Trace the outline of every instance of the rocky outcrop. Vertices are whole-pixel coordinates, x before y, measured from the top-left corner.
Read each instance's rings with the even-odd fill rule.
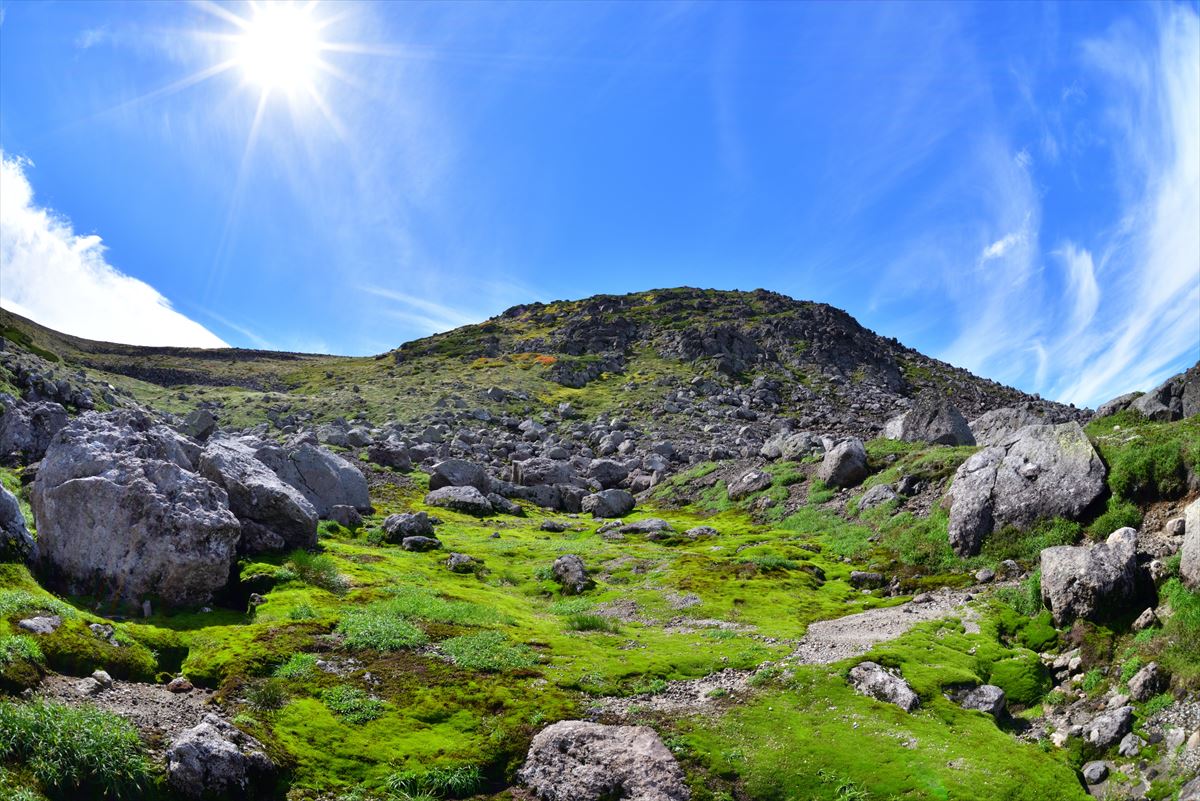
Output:
[[[73,593],[138,600],[154,594],[170,605],[198,604],[208,601],[214,591],[226,584],[242,530],[229,508],[225,490],[192,471],[193,465],[180,435],[140,413],[123,411],[106,414],[88,413],[74,420],[55,437],[44,458],[33,486],[32,505],[38,528],[38,564],[51,583]]]
[[[1159,421],[1171,421],[1186,418],[1200,413],[1200,363],[1188,370],[1172,377],[1159,386],[1136,399],[1130,407],[1149,419]]]
[[[948,533],[951,546],[959,556],[977,555],[985,537],[1008,524],[1024,530],[1040,520],[1058,516],[1076,520],[1101,499],[1106,491],[1104,464],[1077,422],[1055,425],[1038,425],[1025,427],[998,445],[985,448],[973,455],[958,468],[949,492],[951,507]]]
[[[1182,581],[1189,589],[1200,590],[1200,497],[1191,503],[1185,510],[1185,531],[1181,551],[1181,561],[1180,565]]]
[[[258,447],[255,455],[285,482],[298,490],[315,509],[321,518],[326,518],[334,505],[349,505],[365,513],[371,510],[366,479],[358,468],[343,458],[318,445],[314,435],[307,434],[293,438],[282,446],[268,444]]]
[[[1057,546],[1043,550],[1040,557],[1042,601],[1052,612],[1056,625],[1062,626],[1076,619],[1102,620],[1114,613],[1125,610],[1137,591],[1137,532],[1131,528],[1123,528],[1111,534],[1105,542],[1090,546]]]
[[[424,497],[427,505],[445,508],[475,516],[488,516],[494,514],[494,509],[490,501],[476,488],[472,486],[445,486],[429,493]]]
[[[0,560],[22,561],[29,557],[34,547],[34,541],[28,530],[26,522],[17,497],[0,484]]]
[[[909,713],[919,705],[919,697],[903,678],[889,671],[875,662],[865,661],[851,668],[848,675],[849,683],[861,694],[885,702],[895,704]]]
[[[166,753],[167,779],[172,789],[188,798],[252,798],[266,792],[275,767],[261,743],[214,714],[206,714],[200,724],[179,734],[171,743]]]
[[[7,396],[0,396],[0,458],[27,464],[41,459],[55,434],[68,423],[68,415],[66,409],[56,402],[42,401],[29,403],[12,399]]]
[[[254,455],[256,450],[246,443],[231,439],[216,439],[209,442],[199,458],[199,473],[224,489],[228,495],[230,509],[242,524],[241,552],[247,554],[299,548],[311,548],[316,545],[318,516],[315,508],[298,490],[283,481]]]
[[[678,763],[654,730],[644,726],[613,726],[581,721],[559,721],[540,732],[533,738],[524,765],[518,772],[518,779],[543,801],[608,801],[613,798],[628,801],[688,801],[690,793]]]
[[[1094,419],[1098,419],[1110,416],[1126,409],[1130,407],[1134,402],[1146,393],[1139,391],[1135,391],[1118,396],[1102,404],[1096,411],[1094,415]]]
[[[967,422],[960,411],[943,397],[935,395],[924,395],[907,411],[888,421],[883,430],[883,436],[892,439],[954,446],[975,444],[975,439]]]
[[[837,444],[828,451],[817,471],[818,477],[829,486],[843,488],[855,486],[866,478],[868,472],[866,451],[862,441],[856,438],[849,438]]]

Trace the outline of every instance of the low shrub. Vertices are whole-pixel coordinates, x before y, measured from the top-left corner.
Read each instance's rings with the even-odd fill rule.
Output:
[[[259,712],[270,712],[282,708],[288,701],[287,691],[282,681],[276,678],[270,678],[252,685],[247,689],[246,696],[248,705]]]

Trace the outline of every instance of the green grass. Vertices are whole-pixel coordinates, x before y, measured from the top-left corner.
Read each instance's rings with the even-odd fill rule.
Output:
[[[4,667],[19,660],[41,662],[44,658],[41,650],[36,641],[26,635],[5,635],[0,637],[0,668]]]
[[[482,788],[484,779],[482,771],[475,765],[458,765],[453,767],[437,768],[430,770],[410,770],[393,773],[387,778],[386,787],[391,792],[410,796],[427,795],[437,798],[448,797],[462,797],[473,794]]]
[[[87,705],[69,706],[37,700],[27,703],[0,701],[0,761],[18,765],[29,772],[50,795],[65,798],[107,797],[116,798],[141,798],[153,785],[153,773],[136,730],[123,718]]]
[[[338,685],[322,692],[320,696],[323,703],[339,718],[351,724],[363,724],[374,720],[382,716],[385,706],[383,702],[370,696],[362,690],[346,685]]]
[[[537,663],[532,652],[527,647],[510,643],[501,632],[484,631],[451,638],[442,642],[440,646],[459,666],[473,670],[492,671],[530,667]]]
[[[391,651],[418,646],[428,641],[425,632],[391,610],[387,602],[379,602],[360,608],[351,608],[344,613],[337,627],[337,631],[344,636],[345,644],[352,648],[368,648],[380,651]]]
[[[571,614],[567,619],[567,625],[571,630],[584,632],[593,631],[612,633],[620,633],[620,626],[616,621],[604,616],[584,613]]]
[[[293,655],[285,662],[276,667],[273,674],[277,678],[307,680],[317,676],[317,659],[314,654],[304,653],[298,653]]]
[[[336,594],[344,594],[349,588],[348,579],[339,573],[336,562],[327,554],[316,554],[298,548],[290,553],[285,567],[293,572],[301,582],[330,591]]]

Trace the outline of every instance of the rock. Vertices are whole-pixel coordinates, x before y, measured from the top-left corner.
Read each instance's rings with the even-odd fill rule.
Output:
[[[885,484],[881,484],[870,488],[863,494],[859,501],[858,506],[860,511],[868,510],[885,504],[896,499],[898,497],[896,492],[891,485]]]
[[[1118,753],[1122,756],[1130,758],[1137,756],[1145,745],[1145,741],[1131,732],[1122,738],[1118,746]]]
[[[433,524],[427,513],[423,512],[411,513],[393,514],[386,518],[382,525],[386,541],[393,543],[401,542],[404,538],[414,536],[431,537],[435,534]]]
[[[1096,746],[1099,750],[1103,751],[1119,742],[1121,738],[1130,732],[1133,720],[1133,706],[1123,706],[1116,709],[1103,712],[1096,716],[1083,727],[1082,735],[1084,739]]]
[[[646,518],[621,526],[620,531],[624,534],[631,534],[652,535],[664,532],[670,532],[674,530],[669,522],[660,518]]]
[[[1170,676],[1155,662],[1150,662],[1141,668],[1128,682],[1129,694],[1132,700],[1138,702],[1147,701],[1152,697],[1166,690],[1170,682]]]
[[[251,796],[253,788],[265,786],[274,772],[274,765],[266,754],[262,744],[214,714],[206,714],[200,724],[179,734],[171,743],[166,753],[168,783],[177,792],[189,798],[213,797],[232,798],[246,798]]]
[[[760,450],[760,455],[769,459],[782,459],[792,461],[798,461],[823,450],[820,439],[809,432],[785,432],[776,435],[767,440]]]
[[[341,457],[318,445],[312,435],[301,435],[290,440],[283,446],[265,445],[256,450],[256,456],[284,481],[299,491],[315,509],[321,518],[326,518],[333,505],[352,505],[361,512],[370,512],[370,505],[366,479],[357,467]]]
[[[177,430],[184,435],[202,442],[206,440],[217,430],[217,420],[208,409],[199,408],[194,410],[186,416],[182,424],[178,426]]]
[[[1178,801],[1200,801],[1200,775],[1185,784],[1181,789]]]
[[[1189,589],[1200,590],[1200,498],[1196,498],[1185,510],[1185,531],[1181,551],[1181,557],[1180,568],[1182,581]]]
[[[752,470],[739,476],[729,483],[727,493],[729,500],[736,501],[756,492],[763,490],[771,486],[773,479],[772,474],[759,470]]]
[[[884,585],[884,577],[879,572],[860,571],[856,570],[851,572],[850,577],[850,581],[851,585],[857,588],[875,588]]]
[[[1081,771],[1084,781],[1089,785],[1096,785],[1104,782],[1107,778],[1110,770],[1104,761],[1093,761],[1085,764]]]
[[[255,456],[255,449],[245,443],[230,439],[216,439],[209,442],[200,455],[198,467],[200,474],[225,490],[229,498],[229,507],[242,524],[241,552],[246,554],[314,547],[317,541],[317,510],[299,491],[283,481]]]
[[[616,487],[628,477],[629,471],[625,466],[613,460],[607,459],[594,459],[590,464],[587,472],[588,476],[600,484],[603,489],[610,489]]]
[[[995,572],[988,568],[982,568],[975,573],[975,580],[979,583],[988,583],[994,580],[995,576]]]
[[[556,520],[544,520],[540,526],[540,530],[555,533],[560,533],[566,531],[568,527],[566,523]]]
[[[39,460],[43,457],[53,438],[68,422],[68,414],[65,408],[57,403],[44,401],[29,403],[14,401],[0,406],[0,458],[15,453],[27,464]]]
[[[585,496],[582,501],[582,511],[592,514],[596,519],[618,518],[623,517],[633,511],[635,504],[633,496],[628,491],[617,489],[607,489],[600,492]]]
[[[966,709],[972,709],[984,712],[995,718],[1001,718],[1006,712],[1006,695],[1002,688],[992,685],[983,685],[967,691],[960,699],[958,704]]]
[[[1154,626],[1159,622],[1153,608],[1147,607],[1138,617],[1132,625],[1133,631],[1141,631]]]
[[[1106,469],[1083,431],[1075,421],[1058,425],[1038,425],[1025,427],[997,446],[987,447],[973,455],[958,468],[949,492],[951,503],[949,526],[949,542],[959,556],[972,556],[978,553],[984,538],[993,531],[1008,525],[1025,530],[1040,520],[1056,517],[1077,519],[1104,496]]]
[[[475,516],[488,516],[494,514],[494,509],[490,501],[475,486],[446,486],[428,493],[425,497],[425,504],[445,508]]]
[[[512,465],[513,482],[521,486],[548,486],[562,484],[570,484],[577,480],[577,476],[569,463],[542,457],[535,457],[520,461],[514,461]]]
[[[1006,407],[989,411],[970,422],[969,426],[977,445],[985,447],[999,444],[1026,426],[1042,424],[1047,422],[1044,418],[1025,408]]]
[[[97,668],[91,675],[91,679],[97,682],[97,683],[101,688],[106,689],[111,688],[113,684],[113,678],[105,671]]]
[[[401,472],[409,472],[412,468],[412,460],[411,455],[407,447],[397,441],[389,439],[372,445],[367,449],[368,461]]]
[[[670,752],[653,729],[643,726],[617,726],[569,720],[558,722],[541,731],[533,738],[524,765],[518,772],[518,779],[544,801],[608,801],[613,798],[631,801],[688,801],[690,794],[683,772]]]
[[[178,676],[170,680],[166,686],[167,690],[173,693],[185,693],[190,692],[193,688],[192,684],[185,676]]]
[[[488,493],[487,498],[492,505],[495,512],[513,516],[524,516],[524,511],[517,503],[495,493]]]
[[[32,633],[44,635],[53,633],[61,626],[62,620],[60,616],[54,615],[52,616],[39,616],[20,620],[17,624],[19,628]]]
[[[423,536],[408,536],[403,538],[400,542],[403,549],[408,551],[421,552],[439,549],[442,547],[442,543],[436,538]]]
[[[719,535],[719,531],[711,526],[702,525],[687,529],[683,534],[684,537],[694,540],[696,539],[714,537]]]
[[[578,555],[566,554],[557,558],[552,566],[552,573],[555,580],[561,585],[563,593],[569,595],[579,594],[596,586],[587,574],[584,563]]]
[[[446,487],[473,487],[481,493],[485,494],[491,491],[492,482],[486,471],[482,466],[460,459],[449,459],[438,463],[434,466],[430,475],[429,486],[430,490],[437,490]]]
[[[1040,554],[1042,600],[1051,611],[1057,626],[1062,626],[1078,618],[1098,621],[1113,613],[1125,610],[1136,590],[1136,548],[1137,532],[1131,528],[1124,528],[1112,533],[1105,542],[1090,546],[1058,546],[1045,549]]]
[[[874,662],[866,661],[854,666],[849,670],[848,678],[852,686],[861,694],[885,702],[895,704],[909,713],[919,705],[919,697],[903,679]]]
[[[1110,416],[1126,409],[1145,393],[1136,391],[1118,396],[1100,405],[1094,414],[1093,419],[1098,419]]]
[[[478,566],[478,561],[474,558],[468,555],[456,552],[452,552],[446,561],[446,566],[451,572],[462,574],[475,572]]]
[[[941,396],[933,394],[927,394],[920,397],[909,410],[889,421],[884,427],[883,436],[892,439],[947,445],[975,445],[975,439],[966,420],[958,409]]]
[[[1158,421],[1171,421],[1189,417],[1200,413],[1200,363],[1168,379],[1159,386],[1136,399],[1130,406],[1148,419]]]
[[[103,599],[118,597],[135,603],[147,596],[159,595],[168,606],[199,605],[227,583],[242,529],[229,507],[227,493],[214,483],[190,471],[193,464],[181,444],[181,436],[138,412],[121,411],[104,414],[89,412],[75,419],[56,436],[41,464],[32,492],[33,509],[38,525],[38,564],[50,582],[73,594],[90,594]]]
[[[362,525],[363,519],[360,513],[355,507],[347,505],[335,505],[331,507],[328,516],[330,520],[348,529],[356,529]]]
[[[98,681],[91,677],[88,677],[75,682],[74,686],[75,692],[82,697],[90,697],[98,694],[105,689]]]
[[[829,486],[844,488],[854,486],[864,480],[868,474],[866,452],[862,441],[856,438],[850,438],[839,443],[827,452],[818,470],[818,477]]]
[[[9,561],[24,561],[33,553],[35,542],[27,527],[25,518],[20,506],[18,498],[5,487],[0,484],[0,560]]]

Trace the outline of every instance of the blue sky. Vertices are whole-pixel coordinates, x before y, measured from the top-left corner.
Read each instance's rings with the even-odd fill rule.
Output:
[[[305,4],[322,48],[306,88],[285,75],[267,82],[246,62],[245,21],[279,12],[269,4],[8,2],[0,22],[0,303],[81,336],[144,343],[215,344],[365,354],[494,314],[515,303],[680,285],[774,290],[843,307],[871,329],[978,373],[1055,399],[1092,405],[1131,388],[1147,388],[1200,358],[1200,19],[1197,4],[723,3]]]

